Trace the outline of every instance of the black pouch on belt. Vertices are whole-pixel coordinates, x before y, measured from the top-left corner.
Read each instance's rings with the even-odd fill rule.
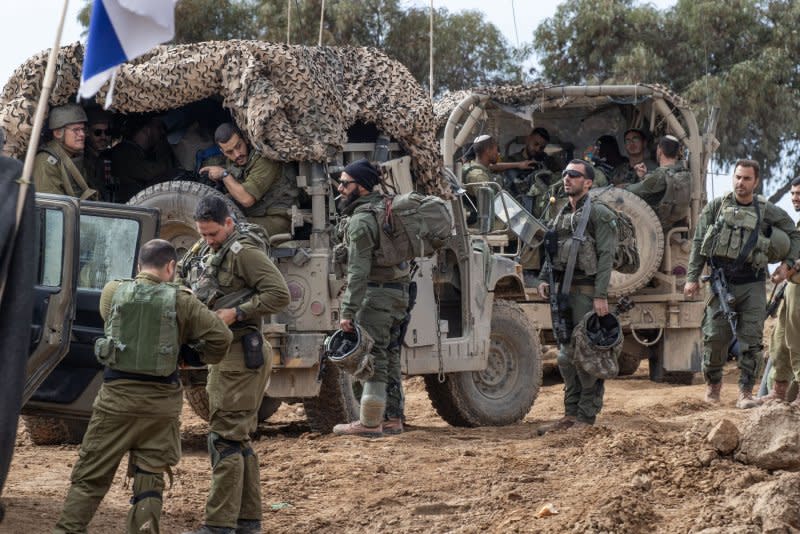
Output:
[[[244,357],[245,366],[249,369],[259,369],[264,365],[263,344],[263,337],[261,332],[254,331],[242,336],[241,341],[243,345]]]

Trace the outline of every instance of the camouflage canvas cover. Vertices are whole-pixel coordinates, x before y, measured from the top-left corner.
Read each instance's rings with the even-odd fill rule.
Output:
[[[133,62],[122,65],[117,73],[111,112],[132,113],[167,111],[209,97],[218,97],[254,146],[270,158],[282,161],[326,161],[340,151],[347,140],[347,128],[358,122],[371,123],[394,139],[412,158],[412,169],[418,188],[429,194],[441,194],[445,190],[439,176],[440,157],[435,135],[432,105],[429,98],[403,65],[374,48],[293,46],[256,41],[230,40],[158,47]],[[0,125],[7,135],[6,153],[14,157],[23,157],[31,133],[34,113],[42,87],[48,51],[44,51],[31,58],[15,70],[0,96]],[[80,42],[60,48],[56,78],[49,102],[50,108],[73,100],[79,86],[84,50]],[[108,85],[95,96],[97,103],[104,103]]]

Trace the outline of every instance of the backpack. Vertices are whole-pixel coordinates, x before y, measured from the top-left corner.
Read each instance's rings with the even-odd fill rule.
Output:
[[[665,230],[669,229],[673,224],[685,219],[688,215],[689,211],[691,195],[691,174],[686,170],[667,172],[666,181],[666,188],[662,198],[655,210]]]
[[[269,236],[264,228],[258,224],[246,222],[237,222],[236,225],[237,229],[244,239],[248,239],[256,245],[261,247],[268,256],[270,252],[270,241]]]
[[[452,234],[453,219],[445,201],[435,196],[411,192],[393,196],[384,196],[383,201],[372,205],[371,210],[375,215],[379,225],[379,242],[375,252],[375,265],[380,266],[395,266],[418,257],[431,257]]]
[[[624,212],[610,208],[616,215],[616,219],[618,235],[617,244],[614,257],[613,265],[613,269],[624,274],[631,274],[637,272],[640,266],[640,259],[636,239],[635,228],[631,218]]]

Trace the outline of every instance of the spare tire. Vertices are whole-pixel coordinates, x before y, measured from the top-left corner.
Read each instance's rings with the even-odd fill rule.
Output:
[[[199,237],[194,223],[193,214],[201,198],[211,195],[220,197],[225,201],[235,219],[239,221],[245,221],[244,216],[239,208],[229,197],[210,187],[200,183],[188,181],[170,181],[153,185],[141,191],[128,201],[129,205],[160,209],[161,215],[159,237],[171,242],[177,250],[179,259],[196,242]]]
[[[661,265],[665,243],[664,233],[658,217],[650,206],[642,199],[636,195],[620,188],[609,187],[598,191],[594,197],[602,201],[610,207],[626,214],[631,218],[636,232],[636,241],[640,259],[640,267],[635,273],[625,274],[616,271],[612,272],[607,295],[612,298],[619,298],[633,293],[648,283]]]

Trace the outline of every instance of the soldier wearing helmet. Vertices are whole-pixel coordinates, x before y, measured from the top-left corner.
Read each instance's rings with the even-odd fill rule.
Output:
[[[53,139],[41,146],[35,159],[33,172],[35,187],[38,192],[66,195],[86,199],[98,199],[98,194],[87,179],[83,161],[86,133],[87,116],[82,107],[76,104],[67,104],[51,109],[48,126],[52,133]]]

